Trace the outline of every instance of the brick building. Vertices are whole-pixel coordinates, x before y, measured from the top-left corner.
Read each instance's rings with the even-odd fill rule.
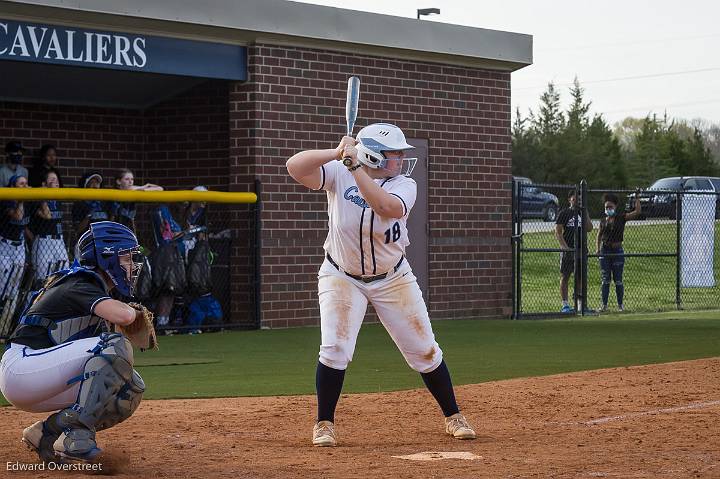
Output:
[[[48,140],[57,145],[66,182],[73,186],[82,172],[92,167],[110,175],[121,166],[133,169],[138,177],[174,189],[204,184],[218,190],[253,191],[258,180],[262,188],[259,307],[263,327],[319,324],[316,283],[326,229],[326,196],[295,185],[285,171],[285,160],[300,149],[333,147],[344,132],[345,87],[350,74],[362,79],[357,127],[378,121],[392,121],[402,128],[421,156],[416,172],[419,198],[410,221],[412,246],[408,254],[424,291],[432,318],[508,316],[511,307],[510,192],[510,72],[532,63],[532,40],[530,36],[274,0],[210,0],[179,8],[170,0],[112,2],[107,0],[91,2],[51,0],[29,2],[0,0],[0,140],[19,139],[32,151]],[[252,253],[247,208],[222,210],[236,237],[232,254],[233,322],[254,322]]]

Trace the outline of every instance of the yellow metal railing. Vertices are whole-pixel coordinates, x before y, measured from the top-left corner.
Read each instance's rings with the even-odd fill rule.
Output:
[[[0,200],[13,200],[17,201],[34,200],[96,200],[125,202],[162,203],[181,202],[185,201],[194,202],[224,203],[228,204],[239,203],[257,203],[257,197],[256,193],[242,192],[198,191],[188,190],[166,191],[134,191],[114,189],[50,188],[0,188]]]

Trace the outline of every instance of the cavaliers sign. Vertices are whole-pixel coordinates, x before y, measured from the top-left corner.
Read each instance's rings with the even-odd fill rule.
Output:
[[[0,20],[0,60],[21,61],[101,68],[236,80],[247,79],[246,60],[246,50],[243,46],[116,32],[105,32],[69,27]]]

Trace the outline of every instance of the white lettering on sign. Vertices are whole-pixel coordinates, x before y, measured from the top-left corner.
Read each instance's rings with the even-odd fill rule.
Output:
[[[8,27],[7,24],[0,23],[0,29],[1,27],[4,31],[5,36],[7,36],[8,31]],[[7,50],[7,47],[3,48],[5,49],[0,50],[0,55],[2,55],[6,54]]]
[[[77,31],[60,27],[38,26],[11,22],[0,23],[0,57],[20,57],[77,63],[111,65],[141,69],[147,65],[146,41],[145,37],[108,33],[83,32],[84,42],[78,38]]]

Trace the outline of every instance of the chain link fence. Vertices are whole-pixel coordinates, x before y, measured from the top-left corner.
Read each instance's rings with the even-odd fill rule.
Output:
[[[584,184],[570,185],[532,184],[521,179],[513,182],[513,248],[514,268],[513,309],[515,318],[601,313],[607,311],[657,312],[678,309],[711,309],[720,307],[720,287],[717,283],[717,272],[720,265],[718,220],[720,216],[720,195],[714,192],[671,190],[646,191],[591,189]],[[606,225],[605,202],[609,199],[617,203],[617,217],[628,214],[622,238],[599,237],[601,225]],[[568,305],[563,305],[561,279],[564,275],[568,278]],[[558,215],[546,215],[556,201],[558,208]],[[571,210],[569,196],[575,195],[577,208]],[[568,249],[564,249],[559,238],[565,232]],[[640,201],[640,210],[634,214],[636,198]],[[584,224],[592,224],[590,231]],[[589,221],[582,222],[585,214]]]
[[[229,328],[253,329],[258,327],[257,300],[259,285],[258,265],[259,253],[259,204],[188,203],[116,203],[104,201],[4,201],[0,202],[0,339],[7,339],[34,292],[41,288],[48,275],[69,266],[74,259],[74,247],[78,238],[92,221],[111,220],[125,224],[135,231],[146,258],[136,288],[136,297],[155,313],[156,327],[161,334],[192,333]]]

